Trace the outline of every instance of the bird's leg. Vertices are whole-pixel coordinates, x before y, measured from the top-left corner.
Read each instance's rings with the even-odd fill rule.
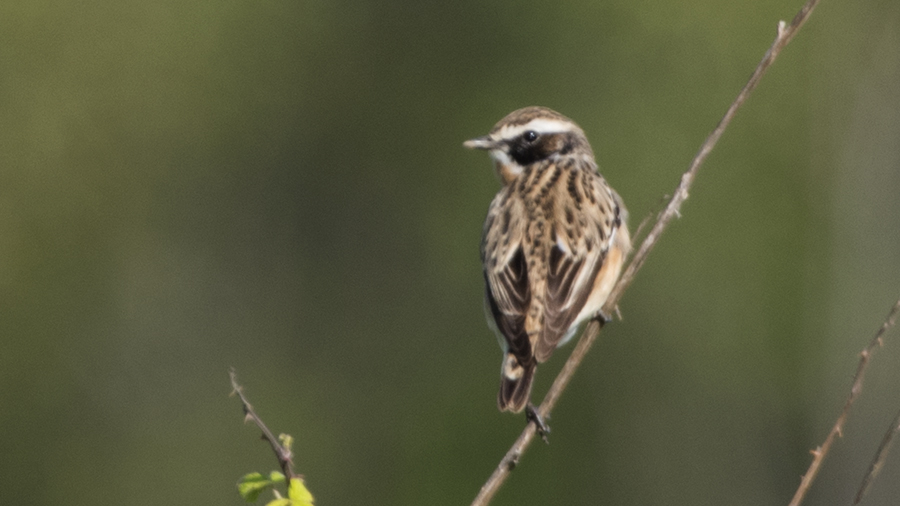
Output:
[[[537,408],[529,401],[526,406],[525,411],[527,420],[534,423],[538,433],[544,441],[545,443],[549,444],[548,437],[547,437],[550,432],[550,428],[545,422],[542,416],[538,412]]]

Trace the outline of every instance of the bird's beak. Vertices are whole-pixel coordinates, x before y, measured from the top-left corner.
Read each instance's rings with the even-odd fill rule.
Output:
[[[490,150],[495,149],[500,147],[500,142],[494,140],[489,136],[483,136],[468,140],[463,143],[463,146],[469,149],[475,149]]]

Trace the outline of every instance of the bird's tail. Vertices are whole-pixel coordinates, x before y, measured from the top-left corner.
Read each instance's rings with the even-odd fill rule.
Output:
[[[537,364],[533,357],[525,364],[521,364],[514,354],[508,352],[501,375],[501,384],[498,396],[498,406],[501,411],[510,411],[516,413],[522,411],[529,399],[535,370]]]

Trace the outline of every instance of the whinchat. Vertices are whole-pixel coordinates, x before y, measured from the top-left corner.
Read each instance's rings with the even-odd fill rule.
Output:
[[[569,340],[582,323],[592,318],[607,318],[600,312],[619,275],[631,244],[626,222],[627,212],[619,196],[599,173],[592,149],[582,129],[567,117],[544,107],[527,107],[513,112],[498,122],[488,135],[465,141],[464,147],[489,151],[502,187],[491,203],[483,229],[481,256],[485,281],[485,308],[489,325],[496,333],[503,351],[498,407],[502,411],[520,412],[528,402],[536,366],[548,359],[556,348]]]

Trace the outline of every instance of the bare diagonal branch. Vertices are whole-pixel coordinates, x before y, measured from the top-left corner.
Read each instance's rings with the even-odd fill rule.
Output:
[[[666,208],[658,216],[651,230],[643,241],[610,295],[603,309],[605,314],[613,314],[624,292],[631,284],[634,278],[665,229],[674,217],[679,216],[682,203],[688,198],[689,191],[700,168],[720,138],[738,110],[756,87],[783,48],[789,43],[811,14],[819,0],[808,0],[789,25],[783,21],[778,22],[776,37],[746,84],[732,103],[716,127],[701,146],[681,180]],[[537,411],[543,417],[548,417],[554,406],[597,337],[602,326],[595,320],[588,325],[562,370],[558,375]],[[488,504],[531,443],[536,433],[535,423],[529,423],[504,457],[473,501],[471,506],[483,506]]]

